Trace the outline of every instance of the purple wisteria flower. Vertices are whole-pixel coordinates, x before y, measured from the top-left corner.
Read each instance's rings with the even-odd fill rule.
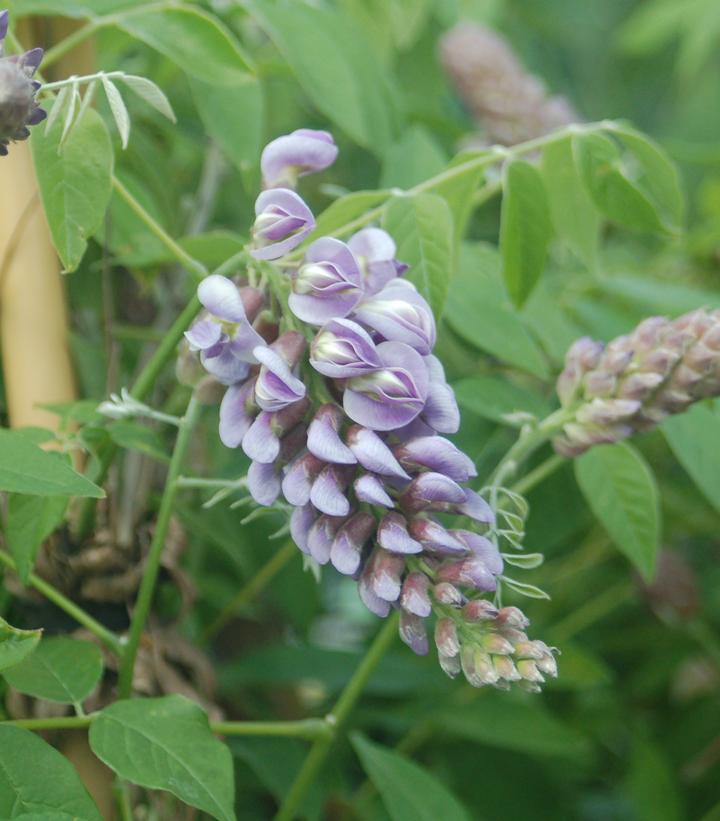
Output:
[[[251,325],[247,315],[242,293],[232,281],[220,275],[209,275],[198,285],[198,297],[207,314],[196,323],[184,334],[192,350],[201,352],[201,360],[206,370],[223,384],[231,385],[244,379],[249,374],[249,364],[258,362],[253,350],[266,344]],[[245,288],[245,297],[252,308],[257,309],[260,303],[258,293]]]
[[[261,155],[261,167],[264,184],[266,188],[284,187],[291,188],[295,186],[298,177],[325,169],[335,161],[338,151],[331,134],[327,131],[306,129],[299,129],[291,133],[278,137],[266,146]]]
[[[402,342],[412,347],[422,355],[429,355],[435,345],[436,331],[435,321],[430,307],[411,282],[401,279],[394,279],[377,294],[361,302],[354,311],[355,319],[380,334],[387,340]]]
[[[421,356],[410,346],[397,342],[383,342],[375,348],[382,364],[378,370],[349,379],[343,396],[343,406],[348,416],[354,421],[366,427],[380,431],[392,430],[408,424],[423,411],[428,394],[429,380],[428,371]]]
[[[9,142],[25,140],[30,136],[29,126],[33,126],[43,121],[48,114],[36,102],[35,95],[41,84],[32,79],[42,59],[43,53],[42,48],[34,48],[21,55],[4,57],[4,40],[7,35],[9,23],[9,12],[5,10],[0,13],[0,156],[7,155]]]
[[[289,305],[294,314],[302,320],[311,324],[324,324],[327,320],[346,317],[360,301],[363,295],[362,276],[359,266],[349,247],[339,240],[329,237],[323,237],[313,242],[308,248],[305,257],[305,263],[301,266],[293,280],[293,292],[289,298]]]
[[[333,319],[320,330],[311,344],[310,355],[310,364],[320,373],[331,378],[348,378],[374,372],[382,367],[382,361],[375,345],[368,332],[355,322],[347,319]]]
[[[255,398],[259,407],[267,411],[278,411],[304,398],[306,391],[305,385],[293,372],[291,368],[298,360],[305,346],[305,339],[297,332],[291,331],[285,333],[270,347],[263,345],[254,348],[253,354],[261,366],[255,386]]]
[[[255,205],[256,217],[252,231],[256,247],[250,252],[254,258],[264,260],[272,260],[280,258],[298,246],[315,227],[315,220],[312,212],[300,196],[290,189],[282,188],[274,188],[262,192],[257,199]]]
[[[395,259],[396,245],[392,237],[382,229],[374,227],[368,227],[358,232],[351,237],[348,244],[360,264],[364,276],[365,290],[367,294],[374,294],[395,278],[402,275],[408,268],[406,264],[399,262]]]

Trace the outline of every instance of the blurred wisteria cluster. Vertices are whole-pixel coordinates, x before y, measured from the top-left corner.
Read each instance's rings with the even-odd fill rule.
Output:
[[[547,675],[557,675],[553,648],[526,636],[527,619],[517,607],[500,607],[498,587],[504,564],[496,529],[497,511],[466,483],[477,475],[472,460],[445,437],[459,430],[459,410],[439,359],[432,354],[437,334],[432,309],[405,275],[408,267],[396,258],[395,240],[380,227],[365,227],[344,242],[326,235],[298,248],[316,227],[313,214],[294,188],[299,177],[329,167],[338,154],[330,133],[302,129],[272,141],[263,152],[261,164],[265,188],[257,200],[248,278],[236,282],[219,275],[208,276],[199,284],[198,295],[205,311],[186,334],[188,345],[214,380],[227,386],[220,408],[219,437],[228,448],[240,447],[251,460],[246,483],[258,505],[291,508],[289,530],[296,545],[311,561],[356,579],[361,600],[380,618],[398,609],[400,638],[419,655],[429,652],[427,620],[435,615],[434,637],[441,666],[451,677],[462,671],[470,684],[506,687],[512,682],[536,692]]]

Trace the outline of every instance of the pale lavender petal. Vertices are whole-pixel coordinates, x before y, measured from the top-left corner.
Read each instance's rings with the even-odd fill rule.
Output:
[[[344,408],[348,416],[357,423],[374,430],[385,431],[401,427],[413,420],[424,408],[429,384],[428,371],[419,354],[409,346],[399,342],[384,342],[377,346],[377,351],[384,367],[372,373],[348,380],[343,399]]]
[[[310,363],[320,373],[331,378],[347,378],[374,371],[381,367],[381,361],[375,345],[369,334],[358,324],[346,319],[335,319],[330,321],[320,330],[311,344],[310,353]]]
[[[424,468],[443,474],[457,482],[465,482],[470,478],[476,476],[477,472],[471,459],[451,442],[440,436],[422,436],[411,439],[393,450],[402,466],[413,471]]]
[[[410,572],[403,582],[400,599],[400,604],[403,610],[407,612],[418,616],[422,618],[426,618],[432,613],[432,603],[429,594],[430,581],[426,574],[421,572]]]
[[[265,464],[253,461],[250,466],[247,476],[248,482],[248,489],[252,497],[259,505],[266,506],[272,505],[276,500],[280,492],[280,481],[273,464]]]
[[[496,590],[497,584],[496,578],[481,560],[475,557],[471,557],[450,563],[440,568],[437,575],[439,580],[472,587],[485,592],[492,592]]]
[[[380,598],[391,603],[397,601],[401,593],[402,576],[405,570],[405,560],[400,556],[377,548],[373,554],[372,575],[371,579],[373,592]]]
[[[406,509],[413,512],[418,512],[422,510],[453,511],[457,506],[466,504],[466,490],[443,474],[432,472],[427,472],[419,475],[411,482],[402,497],[401,502]]]
[[[399,627],[399,633],[400,637],[405,644],[418,655],[427,655],[429,649],[426,628],[423,619],[411,614],[401,611]]]
[[[359,463],[367,470],[377,474],[409,480],[410,478],[395,457],[390,449],[380,437],[373,431],[354,424],[349,430],[347,436],[348,446]]]
[[[377,540],[381,547],[393,553],[406,554],[415,554],[423,552],[423,545],[409,534],[406,519],[400,514],[392,512],[383,516],[378,527]]]
[[[9,23],[9,10],[3,10],[0,14],[0,42],[6,37],[8,29]]]
[[[308,452],[296,460],[288,469],[282,481],[282,493],[290,505],[301,506],[305,505],[310,501],[312,484],[319,473],[324,467],[324,463]]]
[[[431,355],[424,358],[430,379],[426,403],[423,413],[424,420],[437,432],[450,434],[455,433],[459,430],[460,422],[460,414],[453,390],[446,382],[443,366],[437,357]]]
[[[359,570],[364,546],[374,533],[376,525],[375,519],[370,513],[360,512],[352,516],[338,531],[331,547],[330,560],[334,567],[341,573],[345,575],[353,575]]]
[[[325,169],[335,161],[338,151],[330,132],[305,129],[298,129],[290,134],[279,137],[269,143],[264,149],[261,156],[261,168],[265,187],[270,188],[280,185],[293,185],[296,177]]]
[[[197,294],[202,305],[213,315],[224,321],[234,323],[247,323],[246,313],[239,289],[231,280],[221,275],[213,274],[204,278],[198,286]]]
[[[221,384],[231,385],[245,380],[249,373],[249,365],[235,357],[227,345],[221,345],[201,353],[201,362],[206,371],[216,378]],[[217,355],[213,355],[216,349],[220,350]]]
[[[255,205],[256,219],[253,229],[255,240],[261,245],[251,251],[251,255],[257,259],[266,260],[278,259],[299,245],[315,227],[315,221],[311,211],[299,195],[290,189],[274,188],[262,192],[257,199]]]
[[[39,66],[45,51],[41,48],[37,47],[27,51],[20,58],[20,64],[24,69],[26,74],[30,77],[32,77]]]
[[[307,546],[311,556],[320,564],[326,564],[329,560],[331,550],[335,535],[339,529],[346,520],[346,517],[334,517],[325,515],[321,515],[315,522],[308,532]]]
[[[280,449],[280,441],[273,429],[273,420],[274,414],[263,410],[255,419],[242,440],[242,449],[248,457],[258,462],[266,464],[272,463],[277,459]]]
[[[206,350],[211,348],[221,340],[223,333],[221,326],[217,323],[208,319],[196,321],[184,334],[188,342],[191,350],[195,351]]]
[[[255,397],[259,406],[265,410],[279,410],[305,397],[306,389],[304,383],[294,376],[285,360],[273,348],[257,346],[252,353],[262,365],[255,387]]]
[[[464,555],[468,553],[468,547],[451,534],[440,524],[434,520],[417,517],[411,520],[408,530],[411,537],[421,543],[422,547],[432,553],[437,553],[441,555]]]
[[[238,325],[228,343],[228,345],[234,356],[243,361],[254,364],[258,362],[254,352],[257,347],[265,347],[265,341],[259,333],[250,325],[246,323]]]
[[[315,507],[322,512],[330,516],[346,516],[350,511],[350,503],[344,494],[344,490],[347,484],[346,477],[336,466],[331,465],[323,469],[314,482],[311,491],[310,499]]]
[[[493,524],[495,521],[495,515],[489,504],[477,493],[470,489],[464,489],[466,498],[465,502],[457,507],[458,512],[479,522],[485,524]]]
[[[310,555],[308,544],[308,534],[317,516],[317,512],[311,504],[307,504],[302,507],[295,507],[290,518],[290,534],[294,542],[303,553]]]
[[[387,493],[384,487],[382,480],[373,474],[364,474],[355,480],[353,486],[356,496],[359,501],[368,503],[373,505],[382,506],[390,508],[394,507],[394,503],[391,497]]]
[[[486,537],[471,531],[451,529],[449,532],[468,547],[472,554],[478,558],[485,564],[489,571],[495,575],[502,573],[504,565],[502,557],[496,545]]]
[[[358,590],[360,598],[370,612],[381,618],[385,618],[389,613],[391,609],[391,604],[375,594],[372,584],[372,573],[371,560],[366,565],[358,583]]]
[[[353,464],[358,461],[351,450],[342,441],[338,433],[342,418],[342,412],[335,406],[327,404],[320,407],[309,427],[307,443],[308,450],[320,459],[331,463],[342,464]]]
[[[372,226],[361,230],[352,236],[347,243],[360,262],[365,274],[365,289],[369,295],[382,289],[387,283],[395,278],[404,266],[400,266],[395,259],[396,247],[394,240],[386,231]]]
[[[252,381],[230,386],[225,393],[219,409],[219,433],[221,441],[226,447],[235,448],[239,446],[252,424],[253,420],[253,405],[252,398],[254,386]]]

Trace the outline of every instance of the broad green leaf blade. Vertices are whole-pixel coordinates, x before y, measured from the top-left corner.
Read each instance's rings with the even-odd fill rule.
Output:
[[[617,225],[638,231],[662,233],[667,230],[654,204],[627,174],[620,152],[613,141],[600,134],[580,134],[573,137],[573,151],[582,179],[598,209]]]
[[[182,4],[169,5],[165,7],[150,6],[131,9],[117,16],[117,25],[133,36],[150,46],[178,65],[185,72],[206,82],[224,86],[232,86],[244,81],[253,69],[232,33],[213,15],[194,6]]]
[[[589,506],[618,547],[646,578],[651,578],[654,571],[660,536],[660,517],[658,491],[653,474],[640,453],[628,444],[620,444],[596,446],[575,461],[577,480]]]
[[[455,737],[538,756],[555,756],[573,759],[588,756],[589,746],[587,739],[576,730],[560,721],[537,702],[517,699],[505,694],[487,693],[480,699],[459,709],[454,707],[441,711],[437,717],[438,726],[445,732]]]
[[[488,152],[466,151],[458,154],[450,161],[445,169],[445,179],[437,185],[433,186],[432,191],[445,199],[449,206],[453,217],[454,227],[454,239],[457,246],[464,235],[472,210],[475,195],[485,174],[485,169],[483,161]]]
[[[101,117],[93,109],[87,109],[73,126],[61,150],[62,127],[58,120],[47,133],[42,128],[32,130],[31,146],[42,200],[54,244],[66,273],[75,270],[84,256],[88,238],[94,234],[102,224],[110,198],[112,186],[113,154],[109,133]]]
[[[4,672],[4,677],[10,685],[22,693],[52,701],[68,704],[79,703],[91,693],[101,678],[103,667],[101,650],[94,643],[63,637],[54,637],[43,640],[33,654],[19,664]]]
[[[127,85],[135,94],[142,98],[145,102],[175,124],[176,120],[174,112],[170,103],[163,91],[152,81],[144,77],[133,75],[124,74],[119,80]]]
[[[445,199],[433,194],[419,194],[394,197],[387,206],[383,220],[383,226],[395,239],[397,246],[397,258],[411,266],[405,277],[415,284],[419,291],[428,301],[437,319],[442,315],[453,267],[453,249],[452,245],[453,229],[452,215]]]
[[[694,406],[687,412],[670,417],[663,422],[662,431],[675,456],[700,490],[714,508],[720,513],[720,461],[717,456],[720,451],[720,410],[716,404],[703,403]]]
[[[377,207],[389,199],[392,195],[391,191],[381,190],[369,190],[367,191],[356,191],[341,197],[330,204],[317,218],[317,226],[313,236],[329,235],[334,236],[339,229],[343,229],[346,225],[350,224],[368,211]],[[345,239],[350,235],[346,232],[342,232]]]
[[[36,496],[21,494],[10,494],[8,500],[5,535],[8,547],[15,561],[18,575],[25,585],[33,569],[38,549],[42,543],[62,522],[67,505],[67,496]]]
[[[352,744],[366,772],[382,797],[383,803],[392,821],[469,821],[469,815],[452,793],[429,772],[403,755],[371,742],[359,734],[352,734]]]
[[[678,786],[675,767],[666,756],[663,749],[642,738],[635,735],[629,769],[627,775],[625,788],[634,809],[634,817],[641,821],[684,821],[687,817],[683,805],[682,794]]]
[[[384,156],[380,182],[381,187],[386,188],[394,187],[407,189],[439,173],[446,164],[446,158],[441,149],[425,128],[415,125],[407,129],[400,139],[391,146]]]
[[[507,379],[491,376],[478,376],[463,379],[453,385],[457,401],[461,407],[496,422],[507,423],[507,416],[519,413],[528,413],[540,418],[547,416],[551,409],[549,403],[534,393],[516,385]]]
[[[246,172],[258,166],[262,147],[264,119],[264,100],[261,84],[256,78],[248,76],[244,82],[231,87],[220,87],[192,78],[190,83],[194,101],[206,130],[236,167],[241,171]]]
[[[121,144],[123,149],[127,148],[130,132],[130,116],[124,101],[116,85],[107,77],[103,75],[102,82],[107,100],[117,128],[121,138]]]
[[[38,447],[21,431],[0,429],[0,491],[5,491],[43,496],[72,496],[104,498],[104,491],[74,470],[70,466],[60,454],[45,451]]]
[[[545,263],[548,244],[552,234],[548,201],[542,177],[535,166],[523,160],[517,160],[507,164],[504,170],[500,233],[500,244],[503,277],[510,295],[515,305],[522,306],[532,291],[542,273]]]
[[[25,729],[0,724],[0,817],[6,821],[17,819],[43,821],[102,821],[100,813],[84,787],[76,770],[66,758],[35,734]]]
[[[167,463],[171,460],[165,451],[162,440],[158,433],[139,423],[129,420],[119,420],[107,426],[110,437],[119,447],[128,450],[135,450],[145,454],[159,461]]]
[[[361,30],[337,10],[328,6],[318,7],[289,0],[243,0],[242,4],[265,30],[289,64],[298,81],[318,109],[362,146],[382,156],[397,134],[395,92],[385,71],[377,59],[373,48]]]
[[[234,821],[234,779],[231,755],[227,747],[212,735],[206,715],[199,706],[178,694],[159,698],[126,700],[117,702],[104,709],[92,723],[89,738],[92,751],[121,777],[144,787],[168,791],[184,802],[208,813],[221,821]]]
[[[0,617],[0,672],[21,662],[35,650],[41,638],[42,630],[23,630],[13,627]]]
[[[465,243],[461,249],[459,272],[451,282],[445,314],[446,320],[454,332],[467,342],[504,362],[541,378],[548,376],[548,365],[541,351],[526,328],[519,314],[513,307],[507,295],[500,274],[500,261],[496,250],[486,245]]]
[[[573,155],[571,138],[567,138],[547,144],[543,149],[541,168],[553,223],[556,233],[591,270],[595,267],[598,245],[601,220],[597,208],[588,193],[579,174]]]

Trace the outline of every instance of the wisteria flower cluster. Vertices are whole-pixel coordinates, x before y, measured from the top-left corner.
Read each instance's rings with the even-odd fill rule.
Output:
[[[5,10],[0,12],[0,157],[8,154],[8,146],[11,141],[21,141],[27,139],[30,135],[29,127],[42,122],[48,114],[36,102],[35,96],[41,84],[32,79],[40,64],[43,54],[43,48],[34,48],[20,55],[4,56],[4,41],[7,35],[9,22],[9,12]]]
[[[316,227],[312,212],[291,186],[301,175],[328,167],[338,152],[329,133],[301,129],[266,146],[261,163],[266,189],[258,196],[251,254],[264,267],[270,260],[281,264],[266,272],[269,282],[280,280],[281,288],[241,286],[218,274],[205,278],[197,291],[205,312],[185,336],[207,371],[227,387],[220,409],[220,438],[227,447],[240,447],[251,460],[248,476],[249,493],[259,505],[272,506],[281,496],[292,508],[289,530],[299,549],[319,565],[331,564],[338,572],[357,580],[360,598],[380,618],[399,608],[401,638],[418,654],[428,653],[427,618],[436,615],[435,641],[443,669],[451,676],[463,671],[470,684],[506,686],[515,681],[531,691],[556,670],[552,649],[525,636],[526,618],[516,607],[499,608],[481,595],[495,593],[504,562],[492,533],[496,512],[466,483],[476,475],[472,460],[444,436],[459,430],[459,410],[439,359],[433,355],[437,327],[428,303],[409,280],[402,278],[408,267],[397,260],[394,239],[379,227],[366,227],[344,242],[328,235],[312,240],[301,259],[291,254]],[[281,317],[269,310],[270,296],[277,304],[279,291],[286,294]]]

